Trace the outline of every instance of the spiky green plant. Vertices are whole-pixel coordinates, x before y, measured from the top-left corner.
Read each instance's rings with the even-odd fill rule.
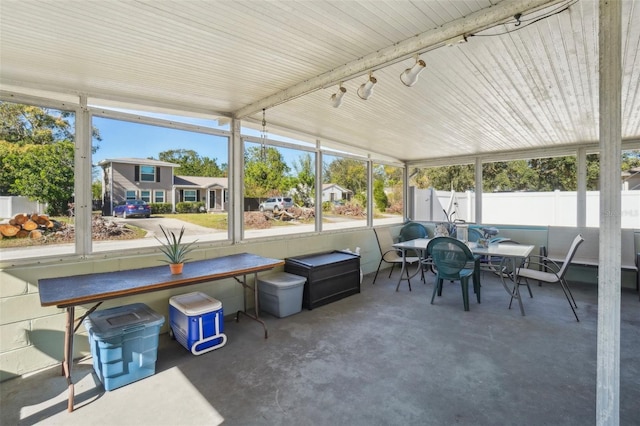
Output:
[[[160,240],[158,237],[154,237],[163,245],[159,249],[166,255],[167,259],[161,260],[169,264],[178,264],[187,262],[186,255],[194,249],[193,246],[197,240],[187,244],[182,244],[181,241],[185,231],[185,227],[183,226],[178,236],[174,232],[165,230],[160,224],[160,228],[164,235],[165,241]]]

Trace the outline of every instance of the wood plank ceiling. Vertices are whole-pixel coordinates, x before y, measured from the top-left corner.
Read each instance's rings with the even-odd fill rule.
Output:
[[[386,0],[336,1],[246,0],[224,1],[115,0],[102,2],[71,0],[51,3],[33,0],[5,0],[0,3],[0,83],[5,91],[29,92],[37,89],[66,94],[86,94],[96,102],[100,99],[199,112],[258,121],[265,106],[269,127],[280,127],[306,133],[332,146],[351,146],[357,152],[419,164],[443,157],[498,156],[506,152],[551,152],[557,148],[598,142],[598,85],[597,0],[550,1],[544,8],[530,9],[542,1],[506,0],[430,1]],[[640,139],[640,2],[623,1],[623,138],[634,148]],[[427,64],[414,87],[404,87],[398,76],[415,62],[411,46]],[[361,101],[355,93],[371,70],[378,81],[371,99]],[[341,108],[333,108],[328,100],[341,81],[347,92]],[[512,15],[486,26],[482,21],[521,9],[520,23]],[[464,32],[468,41],[447,46],[442,40]],[[418,43],[422,40],[440,40],[425,46]]]

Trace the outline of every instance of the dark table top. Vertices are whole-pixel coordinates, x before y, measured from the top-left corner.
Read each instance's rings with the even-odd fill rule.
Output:
[[[182,274],[172,275],[167,265],[130,270],[42,279],[38,281],[41,306],[49,306],[68,307],[88,303],[94,303],[114,298],[206,282],[269,270],[284,264],[284,260],[267,258],[253,254],[241,253],[217,258],[186,263]]]

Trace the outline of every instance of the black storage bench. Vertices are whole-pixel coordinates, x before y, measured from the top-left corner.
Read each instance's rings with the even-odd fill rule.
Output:
[[[285,271],[294,274],[307,278],[303,292],[303,307],[310,310],[360,292],[360,256],[356,254],[342,251],[333,251],[324,253],[318,253],[285,259]]]

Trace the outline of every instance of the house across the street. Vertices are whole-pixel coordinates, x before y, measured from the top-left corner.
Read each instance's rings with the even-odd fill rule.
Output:
[[[122,201],[133,199],[141,199],[150,203],[167,203],[172,205],[174,212],[177,202],[203,202],[207,212],[218,212],[227,211],[228,178],[224,177],[174,176],[174,168],[179,167],[178,164],[156,160],[133,158],[104,159],[98,163],[102,170],[102,187],[103,211],[110,214],[113,206]]]

